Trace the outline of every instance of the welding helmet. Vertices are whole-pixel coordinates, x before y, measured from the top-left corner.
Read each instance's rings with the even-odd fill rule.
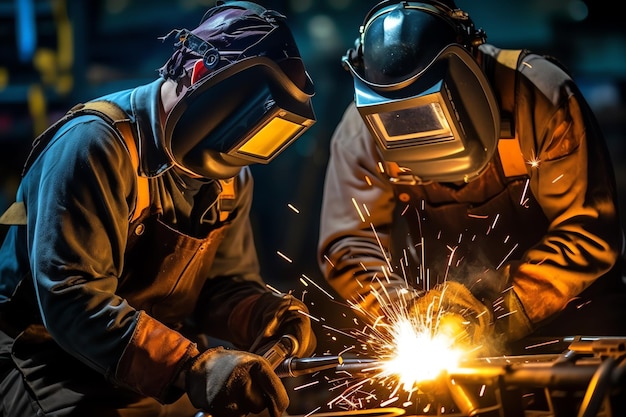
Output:
[[[312,82],[304,67],[299,51],[283,15],[248,1],[220,2],[206,13],[198,27],[190,31],[185,29],[174,31],[176,41],[174,54],[160,70],[162,77],[178,81],[182,92],[166,119],[162,145],[175,165],[191,174],[207,178],[228,178],[236,174],[242,166],[258,163],[267,164],[315,123],[315,117],[311,102],[314,91]]]
[[[391,180],[414,183],[435,182],[467,182],[478,176],[487,166],[495,151],[500,130],[500,117],[494,93],[473,54],[478,46],[486,41],[484,31],[475,28],[467,13],[456,8],[453,3],[430,2],[382,1],[370,11],[360,29],[360,37],[343,58],[343,64],[353,75],[356,107],[379,146]]]

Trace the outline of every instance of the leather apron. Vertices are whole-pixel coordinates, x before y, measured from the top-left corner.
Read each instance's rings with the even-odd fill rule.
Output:
[[[182,327],[184,318],[191,315],[202,287],[205,283],[217,249],[224,236],[227,225],[213,230],[204,238],[194,238],[181,233],[163,223],[155,216],[145,216],[130,224],[124,271],[120,281],[117,293],[126,299],[134,308],[145,311],[153,317],[176,330]],[[161,407],[156,401],[110,385],[104,377],[64,351],[52,339],[42,325],[30,325],[11,342],[10,337],[0,331],[0,375],[10,372],[13,366],[6,362],[3,369],[2,361],[7,360],[9,351],[13,361],[19,370],[21,378],[6,379],[3,384],[22,379],[37,401],[31,407],[56,415],[64,415],[69,412],[80,414],[79,410],[89,411],[92,416],[93,410],[144,406]],[[12,394],[11,387],[0,387],[0,392],[15,396],[15,401],[23,402],[22,409],[28,409],[28,403],[34,401],[20,394],[17,386]]]

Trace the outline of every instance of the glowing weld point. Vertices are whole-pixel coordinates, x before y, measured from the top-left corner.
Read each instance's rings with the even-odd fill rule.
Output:
[[[454,342],[451,338],[441,334],[431,334],[430,326],[417,325],[407,318],[401,318],[392,325],[393,343],[395,347],[393,355],[389,360],[385,360],[383,364],[384,369],[381,375],[388,376],[397,376],[405,390],[410,390],[421,382],[434,380],[442,371],[458,365],[462,351],[451,348]]]

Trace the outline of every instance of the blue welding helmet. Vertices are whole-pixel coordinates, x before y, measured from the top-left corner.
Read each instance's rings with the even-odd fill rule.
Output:
[[[174,34],[178,37],[177,52],[160,71],[165,78],[182,79],[186,89],[168,115],[164,130],[164,147],[175,165],[194,175],[209,178],[227,178],[236,174],[241,167],[256,163],[267,164],[316,122],[311,102],[314,91],[313,84],[305,69],[291,32],[286,25],[284,16],[249,2],[234,1],[220,3],[206,14],[199,27],[191,31],[179,30]]]
[[[488,164],[495,152],[500,131],[500,118],[496,98],[483,72],[472,54],[476,47],[485,41],[484,31],[475,29],[467,13],[439,2],[396,2],[384,1],[371,10],[361,28],[361,33],[354,49],[350,49],[343,59],[344,66],[353,74],[356,107],[377,142],[387,166],[392,181],[407,181],[412,183],[437,182],[468,182],[480,175]]]

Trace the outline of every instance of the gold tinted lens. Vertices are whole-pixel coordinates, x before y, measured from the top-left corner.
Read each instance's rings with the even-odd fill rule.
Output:
[[[390,146],[401,146],[404,141],[414,143],[417,141],[426,143],[430,140],[437,138],[451,138],[453,134],[442,107],[438,101],[434,101],[423,105],[374,114],[367,116],[372,119],[373,123],[381,132]]]
[[[237,149],[237,153],[242,153],[264,159],[270,159],[284,144],[289,142],[293,138],[303,129],[302,125],[283,119],[275,117],[264,126],[255,134]]]

